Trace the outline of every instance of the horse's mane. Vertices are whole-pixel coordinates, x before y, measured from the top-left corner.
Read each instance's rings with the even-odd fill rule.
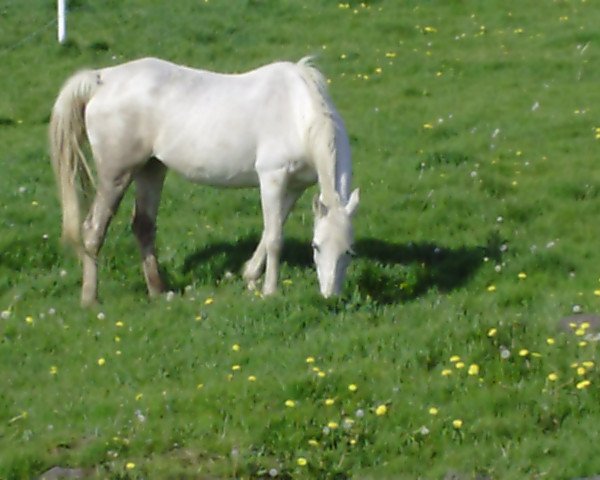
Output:
[[[310,129],[309,137],[315,148],[315,164],[323,203],[329,207],[341,205],[340,198],[336,188],[336,171],[337,155],[335,141],[335,132],[334,113],[327,86],[327,81],[321,72],[314,66],[314,56],[305,56],[297,64],[310,92],[313,104],[317,110],[317,119]]]

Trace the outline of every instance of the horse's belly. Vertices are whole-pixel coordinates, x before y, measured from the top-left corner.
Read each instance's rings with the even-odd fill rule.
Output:
[[[195,166],[182,173],[188,179],[193,182],[218,187],[241,188],[258,186],[258,176],[255,170],[231,171],[221,168],[216,169],[211,169],[200,166]]]
[[[237,158],[230,156],[206,156],[198,152],[195,156],[179,152],[171,152],[162,156],[159,152],[155,156],[168,167],[178,172],[191,182],[219,187],[226,187],[237,188],[258,186],[258,176],[255,169],[254,156],[248,152],[245,157]]]

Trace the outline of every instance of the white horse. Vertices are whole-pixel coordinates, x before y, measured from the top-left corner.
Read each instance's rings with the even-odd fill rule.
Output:
[[[350,193],[351,173],[350,147],[343,122],[328,96],[324,79],[307,57],[296,63],[278,62],[241,74],[231,75],[193,69],[153,58],[145,58],[108,68],[81,71],[70,77],[60,92],[53,108],[50,124],[51,156],[61,198],[63,239],[75,247],[82,261],[83,273],[81,300],[84,306],[97,301],[97,259],[109,224],[129,184],[133,181],[136,191],[132,228],[141,250],[143,271],[150,297],[165,291],[159,272],[155,251],[156,220],[161,192],[167,168],[175,170],[191,181],[221,187],[260,187],[264,227],[259,244],[243,270],[243,277],[252,289],[265,269],[263,295],[276,292],[284,221],[302,192],[317,181],[320,189],[313,202],[315,217],[313,248],[321,294],[326,297],[339,293],[352,250],[353,232],[351,221],[359,202],[358,189]],[[93,198],[87,217],[81,223],[79,190]],[[82,150],[86,134],[95,162],[95,175]]]

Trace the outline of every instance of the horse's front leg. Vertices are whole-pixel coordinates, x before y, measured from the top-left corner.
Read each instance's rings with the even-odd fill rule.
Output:
[[[251,258],[246,263],[243,270],[243,277],[251,291],[256,288],[256,283],[263,271],[267,255],[265,235],[266,230],[264,230],[260,241]],[[285,192],[282,207],[282,219],[281,231],[291,211],[304,189],[293,189]],[[264,212],[264,203],[263,210]]]
[[[263,287],[263,295],[269,295],[274,294],[277,288],[280,256],[283,240],[282,231],[285,218],[284,205],[285,192],[287,187],[287,172],[283,169],[280,170],[259,173],[260,181],[261,203],[262,207],[264,228],[261,240],[261,244],[257,249],[259,255],[260,253],[259,249],[264,248],[266,256],[266,262],[265,277]]]
[[[249,290],[256,290],[256,283],[263,271],[266,258],[266,250],[264,236],[264,230],[260,241],[251,258],[245,263],[242,274],[243,278],[246,283]]]

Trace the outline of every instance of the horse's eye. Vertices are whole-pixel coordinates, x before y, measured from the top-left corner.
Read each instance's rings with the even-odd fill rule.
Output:
[[[314,251],[318,253],[320,249],[318,245],[314,242],[311,243],[311,247],[312,247]]]

